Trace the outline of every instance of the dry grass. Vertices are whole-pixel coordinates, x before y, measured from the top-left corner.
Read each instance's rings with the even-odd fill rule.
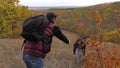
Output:
[[[96,52],[93,48],[88,46],[87,49],[87,54],[85,58],[83,63],[82,64],[78,63],[77,58],[76,59],[73,55],[72,48],[73,50],[73,45],[78,35],[73,33],[67,32],[64,31],[64,32],[66,35],[71,41],[71,43],[69,45],[64,43],[56,38],[53,39],[53,43],[52,46],[50,54],[49,52],[45,59],[45,68],[101,68],[98,60],[96,59],[98,58],[97,53],[99,52]],[[24,63],[22,59],[22,54],[21,47],[23,40],[21,39],[0,39],[0,67],[5,68],[26,68]],[[103,43],[99,48],[100,55],[104,57],[108,57],[108,54],[110,57],[112,53],[114,57],[114,58],[109,57],[109,59],[103,60],[100,61],[103,62],[107,64],[107,60],[111,60],[111,59],[115,61],[117,60],[115,59],[120,59],[119,56],[120,58],[120,53],[117,52],[120,52],[120,46],[117,46],[120,44],[107,43]],[[106,51],[101,51],[103,50],[105,49],[103,48],[107,48]],[[95,65],[97,61],[98,65],[96,67]],[[110,48],[113,48],[114,46],[114,51]],[[92,59],[95,62],[91,62]],[[120,68],[118,65],[116,68]],[[115,62],[117,66],[117,64],[119,63]],[[106,68],[104,63],[104,68]],[[110,68],[114,68],[116,67],[112,67]],[[92,63],[92,67],[91,65]]]

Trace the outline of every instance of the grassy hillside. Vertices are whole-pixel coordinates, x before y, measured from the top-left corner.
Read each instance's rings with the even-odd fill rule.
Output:
[[[67,37],[71,40],[71,43],[69,45],[62,42],[56,38],[53,39],[53,42],[51,51],[47,56],[45,59],[45,68],[120,68],[120,46],[119,46],[120,44],[106,43],[104,42],[99,45],[95,48],[96,47],[93,47],[92,41],[89,43],[92,43],[88,45],[86,50],[87,54],[86,52],[86,56],[81,64],[80,62],[79,64],[79,62],[75,56],[74,56],[72,51],[73,47],[73,45],[75,41],[78,36],[77,34],[69,32],[63,31]],[[26,68],[24,62],[22,60],[22,51],[20,50],[23,40],[21,39],[0,39],[0,67],[5,68]]]
[[[80,34],[85,34],[90,36],[93,35],[99,35],[97,34],[101,35],[97,38],[101,38],[105,40],[106,41],[108,41],[120,43],[120,35],[119,37],[120,33],[120,27],[117,26],[120,26],[120,1],[117,2],[109,3],[102,4],[91,6],[79,8],[67,9],[52,9],[43,11],[39,10],[33,10],[33,13],[36,15],[41,14],[45,14],[49,11],[53,11],[54,12],[58,15],[57,20],[57,22],[56,22],[62,29],[73,32]]]

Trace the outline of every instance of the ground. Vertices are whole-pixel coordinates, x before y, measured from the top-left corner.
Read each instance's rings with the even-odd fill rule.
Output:
[[[64,31],[62,32],[66,34],[65,35],[69,38],[71,42],[70,44],[66,44],[61,41],[58,39],[54,37],[52,45],[51,52],[47,54],[46,58],[45,59],[45,68],[120,68],[120,44],[116,44],[109,42],[102,42],[102,44],[101,44],[96,48],[95,48],[91,46],[87,46],[86,53],[86,55],[83,60],[82,63],[78,61],[78,60],[73,54],[73,45],[76,40],[78,36],[77,34],[69,32]],[[5,68],[26,68],[26,67],[22,59],[22,53],[21,46],[22,48],[23,39],[0,39],[0,67]]]

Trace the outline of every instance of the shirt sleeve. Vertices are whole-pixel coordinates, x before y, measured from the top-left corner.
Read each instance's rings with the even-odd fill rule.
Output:
[[[84,47],[83,45],[82,49],[86,49],[86,45],[84,43]]]
[[[74,44],[73,48],[73,52],[74,56],[76,54],[76,50],[78,43],[77,45],[77,40]]]
[[[67,38],[62,32],[58,26],[55,26],[53,29],[54,35],[59,39],[64,42],[68,44],[69,42],[69,40]]]

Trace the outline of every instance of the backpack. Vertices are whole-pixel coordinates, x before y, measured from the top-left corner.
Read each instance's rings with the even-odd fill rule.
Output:
[[[35,41],[39,41],[39,40],[44,38],[45,36],[44,31],[46,27],[49,23],[49,22],[45,16],[43,15],[39,15],[37,16],[27,18],[24,22],[23,22],[21,36],[26,40]]]
[[[87,38],[87,36],[82,34],[79,36],[79,40],[80,39],[86,40]]]

